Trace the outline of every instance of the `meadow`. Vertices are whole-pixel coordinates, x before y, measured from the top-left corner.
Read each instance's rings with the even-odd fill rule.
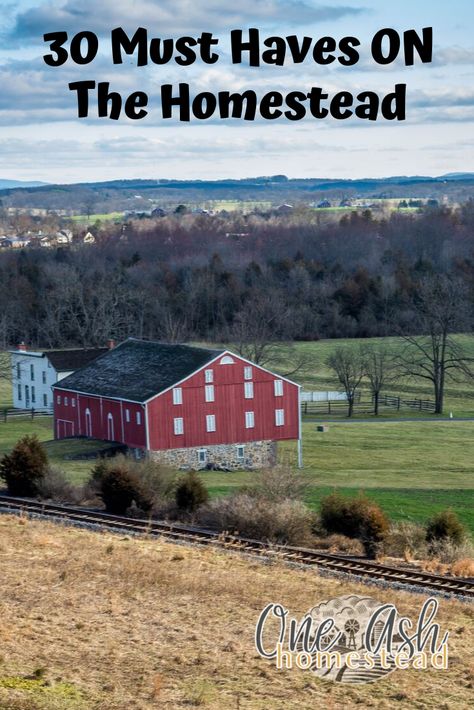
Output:
[[[474,677],[472,662],[473,629],[471,607],[460,601],[442,599],[437,618],[443,634],[449,630],[449,670],[399,670],[374,683],[351,685],[324,681],[308,671],[276,670],[275,665],[257,655],[254,643],[255,625],[262,610],[270,602],[280,603],[298,620],[316,604],[345,595],[369,596],[381,603],[395,604],[399,613],[415,621],[427,596],[373,586],[350,580],[319,575],[315,569],[300,570],[275,561],[266,563],[208,548],[179,546],[159,540],[92,532],[9,516],[0,516],[2,571],[0,579],[0,634],[2,642],[0,661],[0,707],[10,710],[182,710],[199,706],[208,710],[276,710],[326,708],[388,708],[394,705],[401,710],[469,707]]]
[[[451,421],[434,421],[434,417],[424,414],[424,420],[402,421],[415,416],[411,410],[394,411],[386,409],[378,421],[349,421],[343,417],[317,417],[329,424],[329,432],[317,433],[316,423],[308,419],[303,426],[304,470],[309,480],[308,504],[316,510],[322,496],[336,489],[353,496],[362,491],[378,502],[392,519],[423,522],[437,511],[451,506],[474,534],[474,486],[473,475],[474,447],[474,421],[456,421],[456,417],[474,417],[474,385],[468,381],[448,384],[446,395],[446,412],[452,411],[455,418]],[[91,461],[67,460],[63,457],[102,447],[102,442],[52,442],[52,418],[25,419],[0,421],[0,454],[9,450],[23,434],[35,432],[46,445],[51,463],[64,469],[71,481],[79,485],[87,479],[92,465]],[[357,346],[358,340],[295,344],[295,350],[306,354],[310,365],[294,377],[308,390],[340,389],[324,362],[335,346],[349,343]],[[255,474],[244,472],[231,473],[205,472],[202,476],[212,496],[227,494],[252,481]],[[430,389],[424,382],[399,380],[391,392],[404,396],[430,398]],[[282,373],[290,368],[294,352],[282,345],[279,349],[277,367]],[[296,461],[295,444],[280,444],[280,458],[293,466]],[[9,387],[0,381],[0,408],[9,404]],[[468,352],[474,356],[474,337],[459,336]],[[384,339],[394,351],[402,345],[398,338]]]

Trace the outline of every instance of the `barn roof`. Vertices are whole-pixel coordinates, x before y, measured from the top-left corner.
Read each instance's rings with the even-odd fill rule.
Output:
[[[184,379],[213,360],[224,351],[207,349],[183,345],[157,343],[130,338],[86,366],[60,381],[55,386],[61,389],[95,395],[138,402],[144,402]]]
[[[67,372],[76,370],[83,367],[88,364],[93,360],[107,352],[109,348],[96,348],[94,349],[79,349],[47,351],[44,354],[49,360],[57,372]]]

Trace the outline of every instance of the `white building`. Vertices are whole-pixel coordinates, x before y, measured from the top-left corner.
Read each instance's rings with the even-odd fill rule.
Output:
[[[11,351],[13,400],[13,407],[19,409],[52,410],[52,385],[84,366],[99,356],[107,352],[108,348],[37,351],[29,351],[23,343],[15,350]]]

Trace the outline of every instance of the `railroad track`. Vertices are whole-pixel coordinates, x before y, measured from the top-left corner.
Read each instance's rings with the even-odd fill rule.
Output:
[[[145,534],[152,537],[164,537],[172,541],[192,543],[222,548],[309,566],[316,566],[334,572],[338,572],[397,585],[421,588],[446,594],[474,598],[474,581],[431,574],[397,567],[345,556],[326,553],[304,548],[272,544],[179,524],[171,524],[150,520],[136,519],[67,506],[43,503],[32,500],[15,498],[0,495],[0,511],[31,516],[42,516],[57,520],[134,534]]]

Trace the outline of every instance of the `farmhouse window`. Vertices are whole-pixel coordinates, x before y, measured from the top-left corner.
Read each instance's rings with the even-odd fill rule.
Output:
[[[198,460],[200,464],[204,464],[207,463],[207,450],[205,449],[202,449],[198,450]]]
[[[214,380],[213,374],[213,370],[212,369],[208,369],[206,370],[205,371],[205,382],[208,383],[212,383]]]
[[[220,364],[223,365],[234,364],[234,361],[232,357],[228,356],[225,356],[221,359]]]
[[[59,395],[57,395],[57,404],[61,404],[61,396]]]
[[[174,388],[173,391],[173,404],[176,405],[181,405],[182,403],[182,388]]]
[[[22,389],[21,384],[18,384],[18,398],[21,402],[22,398]]]
[[[64,401],[64,405],[67,406],[68,406],[69,403],[68,398],[69,397],[65,397]],[[32,388],[32,392],[33,390],[35,388]]]
[[[244,385],[244,391],[245,399],[253,399],[254,395],[254,393],[253,382],[245,382]]]
[[[130,410],[128,409],[125,410],[125,415],[126,423],[130,423]]]
[[[239,462],[243,462],[245,458],[245,447],[246,446],[241,445],[237,446],[237,458]]]
[[[43,371],[42,374],[42,383],[45,384],[46,384],[46,371]]]
[[[215,432],[216,430],[216,426],[215,415],[207,415],[206,418],[206,426],[207,432]]]
[[[71,401],[72,406],[74,409],[76,405],[76,401],[75,398],[72,398]]]
[[[20,363],[17,363],[17,378],[20,379],[21,379],[21,367]]]
[[[205,401],[208,402],[214,402],[214,386],[212,385],[206,385],[205,390]]]
[[[48,406],[47,400],[47,396],[45,393],[43,396],[43,406],[46,407]]]
[[[142,412],[138,411],[136,413],[136,423],[137,425],[141,425],[141,413]]]
[[[275,422],[276,426],[284,426],[285,422],[285,418],[284,411],[283,409],[278,409],[276,410],[275,411]]]
[[[174,421],[174,434],[177,435],[182,435],[184,431],[183,420],[183,418],[175,418]]]
[[[253,375],[253,372],[252,367],[245,367],[244,370],[244,379],[247,380],[251,380]]]
[[[35,388],[33,385],[31,388],[31,399],[32,403],[34,403],[36,402],[35,395]]]
[[[254,412],[250,411],[245,413],[245,424],[247,429],[254,428],[255,424],[254,419]]]
[[[30,373],[31,381],[34,381],[35,379],[34,369],[34,365],[32,363],[30,366]]]
[[[282,396],[283,396],[283,381],[281,380],[275,380],[274,383],[274,393],[275,397]]]

